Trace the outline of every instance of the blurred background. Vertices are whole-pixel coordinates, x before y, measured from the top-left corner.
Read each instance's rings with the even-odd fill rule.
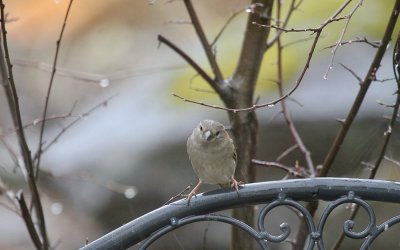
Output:
[[[186,153],[186,139],[200,120],[213,118],[229,126],[227,114],[222,111],[184,102],[170,95],[175,93],[190,99],[217,105],[222,105],[215,94],[209,93],[210,89],[178,55],[156,40],[160,33],[172,41],[208,70],[207,60],[181,1],[80,0],[73,3],[60,49],[57,71],[48,111],[51,120],[46,123],[44,141],[48,144],[57,138],[46,150],[42,157],[39,187],[41,191],[50,239],[57,249],[76,249],[125,223],[159,207],[190,184],[197,182]],[[333,23],[324,31],[310,66],[300,86],[287,102],[295,123],[305,144],[312,153],[314,165],[321,164],[340,124],[335,120],[345,118],[359,88],[357,80],[338,63],[343,63],[363,78],[377,49],[362,43],[341,46],[335,56],[333,68],[329,71],[328,79],[323,79],[332,56],[330,47],[338,40],[344,25],[343,21]],[[58,39],[69,0],[40,0],[32,1],[14,0],[5,2],[8,19],[8,41],[24,124],[30,124],[25,130],[32,153],[37,150],[42,112]],[[330,174],[339,177],[367,177],[370,170],[364,163],[373,163],[383,142],[383,135],[389,121],[383,118],[391,115],[392,109],[378,104],[378,100],[391,105],[395,100],[396,84],[394,80],[373,83],[357,118]],[[230,24],[216,44],[217,57],[226,78],[234,72],[243,39],[249,1],[239,0],[192,0],[206,33],[211,42],[232,14],[241,11]],[[272,161],[295,143],[280,113],[280,104],[273,107],[256,110],[260,124],[259,134],[258,159]],[[204,223],[182,229],[164,239],[154,249],[202,249],[205,234],[208,249],[228,249],[229,226]],[[351,19],[344,41],[365,37],[372,42],[381,39],[394,1],[376,1],[366,0]],[[0,177],[10,191],[27,190],[23,177],[6,144],[16,153],[18,149],[4,93],[1,88],[0,109],[0,135],[3,141],[0,147]],[[288,33],[283,36],[284,45],[296,42],[284,49],[284,78],[286,91],[291,89],[303,67],[311,44],[310,33]],[[0,205],[0,249],[28,249],[33,247],[22,218]],[[317,27],[336,11],[343,1],[324,1],[306,0],[294,14],[288,28],[306,28]],[[276,77],[276,49],[272,48],[265,56],[257,87],[259,104],[277,98],[277,89],[272,80]],[[385,160],[378,173],[378,179],[398,180],[400,176],[399,165]],[[376,77],[381,80],[393,78],[392,47],[389,48]],[[277,233],[279,224],[284,221],[297,222],[296,216],[290,210],[277,212],[277,216],[271,216],[270,229]],[[280,180],[287,174],[275,169],[258,167],[257,181]],[[399,227],[395,227],[379,239],[384,243],[399,247]],[[398,161],[399,134],[396,127],[386,156]],[[378,207],[376,212],[383,211],[379,223],[400,211],[395,205]],[[281,162],[293,166],[296,161],[303,162],[303,156],[296,151]],[[345,220],[349,212],[344,206],[335,211],[335,220]],[[341,230],[341,223],[331,223],[333,233]],[[359,242],[346,242],[347,249],[353,249]],[[334,234],[326,236],[326,241],[331,243],[335,239]],[[218,187],[203,185],[202,191],[210,190]],[[3,194],[0,199],[2,205],[9,202]],[[354,6],[353,2],[344,13],[348,14]],[[366,224],[361,219],[359,230]]]

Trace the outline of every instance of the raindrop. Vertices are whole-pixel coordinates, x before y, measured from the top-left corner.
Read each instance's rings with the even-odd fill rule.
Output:
[[[267,107],[271,108],[275,106],[275,104],[268,104]]]
[[[130,188],[125,189],[124,194],[125,198],[130,199],[134,198],[137,194],[137,192],[136,188],[132,187],[128,187]]]
[[[51,204],[50,208],[51,212],[55,215],[60,215],[63,211],[63,206],[62,204],[58,202],[55,202]]]
[[[389,229],[389,225],[387,224],[385,224],[384,229],[384,231],[387,231]]]
[[[172,217],[170,220],[170,224],[173,226],[177,226],[179,224],[179,220],[175,217]]]
[[[32,124],[33,124],[34,127],[36,125],[42,120],[38,118],[39,119],[35,119]]]
[[[101,86],[99,87],[105,88],[109,86],[110,84],[110,83],[109,79],[105,79],[107,78],[100,80],[99,85]]]
[[[88,121],[88,114],[83,114],[79,115],[79,117],[80,118],[86,121],[87,119]]]

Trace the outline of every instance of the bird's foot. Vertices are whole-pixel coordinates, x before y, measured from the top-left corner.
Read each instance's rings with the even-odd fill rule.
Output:
[[[235,188],[235,189],[238,193],[239,189],[239,186],[244,184],[244,182],[242,181],[238,181],[240,182],[236,181],[232,176],[231,181],[231,188]]]
[[[188,206],[189,206],[191,198],[194,196],[196,197],[196,193],[198,189],[202,183],[202,181],[199,181],[198,183],[186,197],[187,198],[184,198],[188,200],[187,205]]]
[[[193,196],[196,197],[196,190],[193,189],[188,195],[185,195],[185,199],[187,200],[187,204],[189,207],[190,201]]]

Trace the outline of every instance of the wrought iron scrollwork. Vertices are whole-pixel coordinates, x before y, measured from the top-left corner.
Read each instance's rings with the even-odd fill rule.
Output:
[[[355,220],[346,220],[343,224],[343,231],[346,236],[353,239],[364,239],[361,249],[367,249],[379,235],[400,222],[400,214],[377,226],[376,223],[377,219],[373,208],[367,201],[378,201],[400,203],[400,183],[386,181],[337,178],[315,178],[311,179],[291,180],[249,184],[240,189],[238,197],[235,191],[219,190],[201,194],[191,200],[189,207],[184,199],[162,207],[131,222],[119,228],[86,246],[81,249],[125,249],[140,242],[140,249],[145,249],[162,236],[182,226],[202,221],[211,221],[225,223],[239,228],[248,233],[262,249],[269,249],[267,242],[279,243],[287,241],[292,231],[291,226],[286,222],[281,223],[280,228],[281,234],[273,235],[266,230],[267,217],[271,210],[284,206],[289,207],[299,213],[308,225],[308,249],[312,249],[316,246],[320,249],[325,249],[323,235],[327,220],[334,210],[342,204],[355,204],[363,208],[368,216],[368,225],[360,231],[353,231]],[[235,206],[251,204],[263,204],[267,204],[260,209],[256,229],[251,227],[243,222],[228,216],[215,214],[215,212],[227,209]],[[319,221],[315,223],[313,218],[301,201],[319,200],[329,201],[328,205],[321,214]]]

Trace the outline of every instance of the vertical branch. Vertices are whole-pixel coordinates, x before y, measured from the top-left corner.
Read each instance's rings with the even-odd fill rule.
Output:
[[[32,202],[35,208],[35,213],[38,221],[40,234],[42,238],[42,249],[49,249],[48,241],[43,210],[39,194],[34,175],[34,168],[30,150],[27,144],[25,136],[20,112],[18,96],[16,90],[8,48],[5,23],[5,16],[4,12],[5,6],[2,0],[0,0],[0,4],[1,26],[3,47],[0,50],[0,68],[1,80],[6,93],[6,96],[13,122],[17,135],[18,141],[22,156],[24,165],[23,168],[25,168],[27,173],[26,177],[32,196]]]
[[[311,154],[304,144],[293,122],[289,111],[286,105],[286,100],[283,99],[280,103],[282,107],[282,112],[294,140],[300,150],[303,154],[311,177],[315,177],[315,170],[314,165],[311,158]],[[279,94],[280,98],[284,95],[283,90],[283,69],[282,54],[283,48],[281,42],[281,36],[278,36],[276,40],[277,46],[277,63],[278,77],[277,81]],[[280,20],[281,16],[281,3],[282,2],[278,1],[277,6],[277,19]]]
[[[184,2],[192,22],[198,36],[204,49],[208,59],[211,67],[214,73],[216,80],[219,84],[223,82],[223,76],[220,69],[218,65],[214,54],[212,50],[212,48],[208,42],[205,34],[199,20],[195,11],[192,4],[191,0],[184,0]]]
[[[73,0],[70,0],[67,10],[59,36],[59,37],[56,43],[56,49],[53,64],[50,80],[48,87],[43,110],[42,119],[43,121],[40,128],[39,143],[37,152],[36,173],[35,172],[36,179],[38,178],[41,156],[42,152],[43,140],[44,130],[46,122],[46,119],[50,97],[56,71],[56,68],[58,60],[59,51],[66,24],[69,14]]]
[[[255,12],[249,14],[238,64],[230,82],[229,94],[220,96],[228,108],[241,108],[253,106],[253,100],[255,87],[262,62],[270,29],[261,29],[253,23],[259,23],[265,25],[269,25],[271,21],[271,16],[274,0],[253,0],[251,4],[257,7]],[[238,160],[235,175],[236,179],[242,180],[246,182],[254,182],[255,178],[255,169],[252,164],[252,160],[255,156],[257,144],[258,123],[255,110],[248,112],[228,112],[232,128],[232,132],[235,142],[238,156]],[[232,228],[231,235],[231,249],[253,249],[253,243],[244,232],[237,228]],[[233,217],[234,217],[250,225],[254,225],[254,207],[246,207],[233,209]]]
[[[327,176],[330,169],[349,130],[352,123],[357,114],[367,92],[372,81],[376,79],[376,73],[380,66],[383,57],[397,21],[400,9],[400,0],[396,0],[396,2],[393,9],[381,43],[372,62],[367,74],[364,79],[360,84],[360,89],[348,114],[332,145],[327,154],[323,163],[323,166],[321,170],[318,174],[320,176]]]

